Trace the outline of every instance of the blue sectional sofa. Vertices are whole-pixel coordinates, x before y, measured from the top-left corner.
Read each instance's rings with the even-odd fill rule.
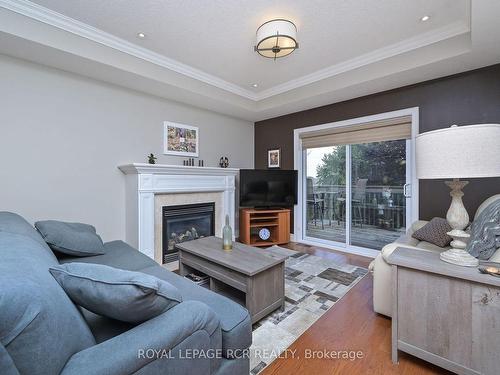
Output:
[[[165,269],[143,254],[121,241],[105,242],[105,254],[91,257],[57,257],[34,228],[20,216],[12,213],[0,212],[0,373],[4,375],[17,374],[41,375],[60,374],[99,374],[114,375],[137,374],[249,374],[249,362],[247,352],[252,340],[249,312],[237,303],[196,285],[190,281]],[[75,261],[103,264],[127,270],[143,272],[165,280],[178,288],[184,300],[169,310],[150,320],[137,325],[118,321],[94,314],[74,304],[48,271],[50,266]]]

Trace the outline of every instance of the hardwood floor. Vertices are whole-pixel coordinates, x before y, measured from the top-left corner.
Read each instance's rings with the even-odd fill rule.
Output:
[[[261,373],[262,375],[309,374],[317,375],[328,374],[433,374],[452,374],[445,370],[429,364],[414,357],[401,353],[399,365],[393,365],[391,361],[391,320],[374,312],[372,308],[372,296],[373,280],[370,273],[356,285],[339,301],[290,346],[291,351],[296,350],[295,358],[278,358]],[[367,268],[372,259],[296,243],[290,243],[287,247],[291,249],[333,259],[340,263],[347,263]],[[304,358],[308,350],[321,352],[325,351],[359,351],[363,352],[363,358],[354,360],[342,359],[308,359]]]

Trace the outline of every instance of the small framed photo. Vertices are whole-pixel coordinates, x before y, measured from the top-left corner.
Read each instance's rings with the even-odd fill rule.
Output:
[[[268,168],[280,168],[281,162],[281,150],[282,149],[279,148],[275,149],[269,149],[268,152]]]
[[[199,157],[199,131],[198,127],[164,121],[164,134],[163,138],[164,150],[163,154],[169,155]]]

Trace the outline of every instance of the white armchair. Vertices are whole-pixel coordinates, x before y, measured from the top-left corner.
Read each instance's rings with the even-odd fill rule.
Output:
[[[373,275],[373,307],[375,312],[391,317],[392,302],[391,287],[391,267],[386,261],[387,257],[398,247],[403,246],[409,248],[413,248],[417,251],[426,250],[441,252],[446,250],[450,247],[439,247],[428,242],[417,240],[411,236],[414,232],[425,225],[428,221],[415,221],[407,231],[406,235],[402,236],[393,243],[387,245],[382,249],[380,254],[371,263],[369,268]],[[500,199],[500,193],[489,198],[484,202],[480,206],[477,210],[474,219],[475,219],[484,208],[494,200]],[[498,249],[490,260],[496,262],[500,262],[500,249]]]

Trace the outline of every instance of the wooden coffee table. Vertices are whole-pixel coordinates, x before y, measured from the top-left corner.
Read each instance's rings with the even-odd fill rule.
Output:
[[[222,250],[222,239],[215,237],[206,237],[200,239],[186,242],[176,245],[179,251],[180,274],[184,276],[194,271],[202,272],[210,277],[210,289],[234,300],[245,306],[250,312],[252,324],[278,308],[284,308],[284,263],[287,256],[276,251],[258,248],[235,242],[231,252]]]

